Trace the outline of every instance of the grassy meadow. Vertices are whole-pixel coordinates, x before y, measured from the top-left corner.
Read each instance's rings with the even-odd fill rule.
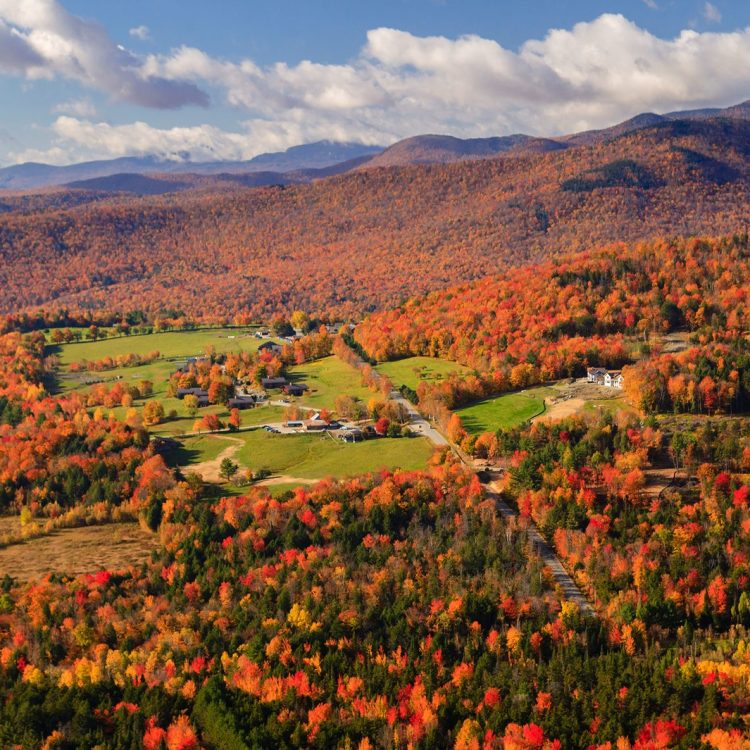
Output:
[[[233,351],[255,351],[264,341],[252,335],[258,328],[249,327],[245,328],[201,329],[187,331],[170,331],[141,335],[113,337],[91,341],[74,342],[50,347],[60,358],[64,367],[84,359],[91,361],[110,356],[132,353],[141,355],[158,350],[163,358],[175,358],[202,355],[208,346],[212,346],[217,353]]]
[[[517,393],[511,393],[483,400],[457,410],[465,428],[469,433],[478,434],[489,431],[495,431],[500,428],[507,428],[516,426],[542,413],[545,409],[544,398],[551,393],[551,389],[546,387],[540,387]]]
[[[292,382],[306,383],[310,390],[296,401],[302,405],[318,409],[324,408],[333,409],[335,400],[338,395],[349,395],[366,403],[374,394],[361,384],[361,378],[359,372],[354,368],[335,356],[330,356],[290,368],[289,375]]]
[[[307,479],[320,479],[326,477],[341,477],[376,471],[383,468],[390,469],[400,468],[408,470],[424,468],[433,451],[431,443],[425,438],[381,438],[353,444],[341,442],[325,434],[279,435],[260,430],[232,433],[231,438],[241,440],[242,444],[232,458],[244,469],[268,469],[273,475]],[[221,438],[204,435],[184,438],[181,447],[170,457],[173,463],[183,466],[213,460],[231,444]]]

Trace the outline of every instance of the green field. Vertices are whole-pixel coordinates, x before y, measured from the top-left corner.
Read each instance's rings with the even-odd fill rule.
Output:
[[[310,390],[297,401],[301,404],[309,407],[333,409],[335,400],[338,395],[348,395],[366,402],[373,396],[373,392],[361,385],[361,379],[358,371],[335,356],[331,356],[290,368],[289,375],[291,381],[306,384]]]
[[[170,451],[167,457],[171,465],[184,467],[199,463],[216,459],[221,452],[232,446],[229,441],[208,434],[206,435],[192,436],[184,439],[180,448]]]
[[[199,409],[195,416],[187,415],[182,401],[175,398],[163,398],[157,394],[156,396],[163,403],[166,415],[164,421],[157,425],[151,425],[148,429],[151,434],[159,436],[178,436],[191,433],[195,420],[207,414],[216,414],[222,420],[226,422],[229,416],[227,409],[222,405],[214,405]],[[284,408],[276,406],[261,406],[254,409],[240,411],[241,427],[249,427],[269,423],[276,423],[284,421]],[[124,419],[128,409],[117,407],[110,410],[104,409],[105,413],[112,412],[117,419]],[[141,414],[143,401],[135,401],[134,406]],[[171,410],[177,411],[177,415],[174,419],[168,416]]]
[[[443,379],[452,373],[463,375],[469,374],[472,370],[455,362],[427,357],[419,356],[378,364],[375,369],[380,373],[388,377],[397,388],[404,384],[415,391],[420,381],[435,381]]]
[[[206,414],[217,414],[222,420],[230,416],[224,406],[219,405],[200,409],[195,416],[188,416],[182,400],[166,397],[168,381],[176,366],[175,362],[167,359],[201,355],[206,346],[211,345],[217,352],[238,351],[254,351],[263,341],[251,335],[252,328],[240,329],[204,329],[196,331],[168,332],[87,342],[66,344],[49,348],[60,357],[61,366],[56,385],[60,391],[85,391],[90,387],[84,381],[99,379],[109,386],[121,379],[125,382],[134,384],[146,379],[153,383],[153,397],[161,401],[167,415],[176,411],[176,418],[167,418],[160,424],[149,428],[154,435],[179,435],[191,432],[195,419]],[[145,354],[158,350],[163,358],[142,366],[121,368],[99,372],[69,373],[69,365],[82,359],[95,360],[126,353]],[[246,426],[283,420],[283,409],[276,407],[264,407],[260,409],[242,411],[242,424]],[[116,408],[111,411],[120,419],[124,418],[127,410],[123,408]],[[133,405],[139,412],[145,402],[136,399]]]
[[[384,468],[423,469],[432,453],[432,446],[426,438],[384,438],[353,444],[343,443],[325,435],[279,435],[258,430],[231,434],[233,438],[240,438],[244,443],[233,457],[242,467],[254,470],[267,469],[274,475],[284,475],[296,478],[317,479],[329,476],[340,477],[375,471]],[[174,463],[185,466],[214,458],[230,444],[214,436],[185,437],[182,448],[174,456]]]
[[[84,359],[91,361],[126,353],[143,354],[158,350],[163,358],[173,358],[201,355],[207,346],[213,346],[216,352],[243,351],[254,351],[264,341],[255,337],[251,334],[258,329],[248,328],[202,329],[191,331],[173,331],[143,335],[125,336],[95,341],[77,342],[48,347],[51,351],[59,356],[63,367]]]
[[[478,434],[489,431],[493,432],[500,428],[509,428],[520,424],[544,412],[544,398],[552,392],[550,388],[540,387],[517,393],[506,394],[493,398],[487,399],[457,410],[465,428],[470,434]]]
[[[58,389],[64,392],[74,390],[85,390],[89,387],[85,381],[100,380],[104,383],[111,386],[119,379],[127,383],[137,384],[141,380],[150,380],[154,385],[154,395],[160,397],[164,395],[169,377],[176,369],[174,361],[157,360],[152,363],[135,367],[120,368],[98,372],[91,372],[69,373],[67,366],[62,367],[57,380]]]

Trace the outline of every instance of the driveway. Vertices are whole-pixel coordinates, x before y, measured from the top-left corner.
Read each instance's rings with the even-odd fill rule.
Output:
[[[402,405],[409,415],[409,422],[408,426],[413,433],[427,437],[434,444],[441,447],[450,445],[447,439],[426,420],[416,409],[412,403],[402,396],[400,392],[395,390],[390,393],[390,399]]]

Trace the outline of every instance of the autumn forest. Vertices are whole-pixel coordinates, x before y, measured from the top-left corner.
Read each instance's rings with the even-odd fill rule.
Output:
[[[187,190],[153,197],[64,187],[1,196],[0,230],[0,746],[4,748],[171,750],[277,748],[515,750],[744,749],[750,747],[750,457],[750,121],[709,117],[651,125],[561,149],[521,148],[504,155],[431,164],[366,165],[305,184],[252,187],[201,182]],[[104,529],[108,542],[89,542]]]

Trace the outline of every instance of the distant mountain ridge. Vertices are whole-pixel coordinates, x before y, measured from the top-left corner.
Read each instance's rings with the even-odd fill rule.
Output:
[[[750,120],[750,100],[725,108],[711,108],[672,112],[664,114],[643,113],[610,127],[553,137],[536,137],[520,133],[506,136],[464,139],[449,135],[431,134],[419,135],[404,139],[386,147],[328,141],[294,146],[282,152],[261,154],[247,161],[225,162],[168,161],[152,157],[127,157],[62,166],[29,163],[0,168],[0,189],[24,191],[63,186],[78,190],[124,192],[142,195],[152,195],[196,188],[237,186],[256,187],[299,184],[352,170],[450,163],[491,158],[551,152],[594,145],[640,130],[680,121],[702,121],[710,119]],[[136,175],[148,175],[148,179],[136,179]]]
[[[124,174],[182,174],[187,173],[201,175],[234,174],[247,174],[257,172],[274,172],[283,173],[309,169],[323,169],[338,164],[380,153],[382,147],[351,143],[323,141],[291,147],[283,152],[261,154],[247,161],[228,161],[200,162],[163,160],[153,156],[120,158],[87,162],[63,166],[48,165],[30,162],[0,169],[0,189],[24,190],[63,185]]]
[[[642,113],[611,127],[595,130],[585,131],[562,137],[560,141],[568,145],[590,145],[626,134],[641,129],[679,120],[700,121],[700,120],[721,118],[745,120],[750,120],[750,100],[725,108],[712,108],[672,112],[661,115],[654,113]]]
[[[214,189],[240,186],[251,187],[285,186],[304,183],[346,172],[365,164],[372,157],[365,155],[324,167],[299,169],[285,172],[273,171],[244,171],[203,174],[192,172],[167,173],[153,172],[146,173],[124,172],[66,183],[64,187],[75,190],[111,193],[133,193],[139,195],[157,195],[191,189]]]

